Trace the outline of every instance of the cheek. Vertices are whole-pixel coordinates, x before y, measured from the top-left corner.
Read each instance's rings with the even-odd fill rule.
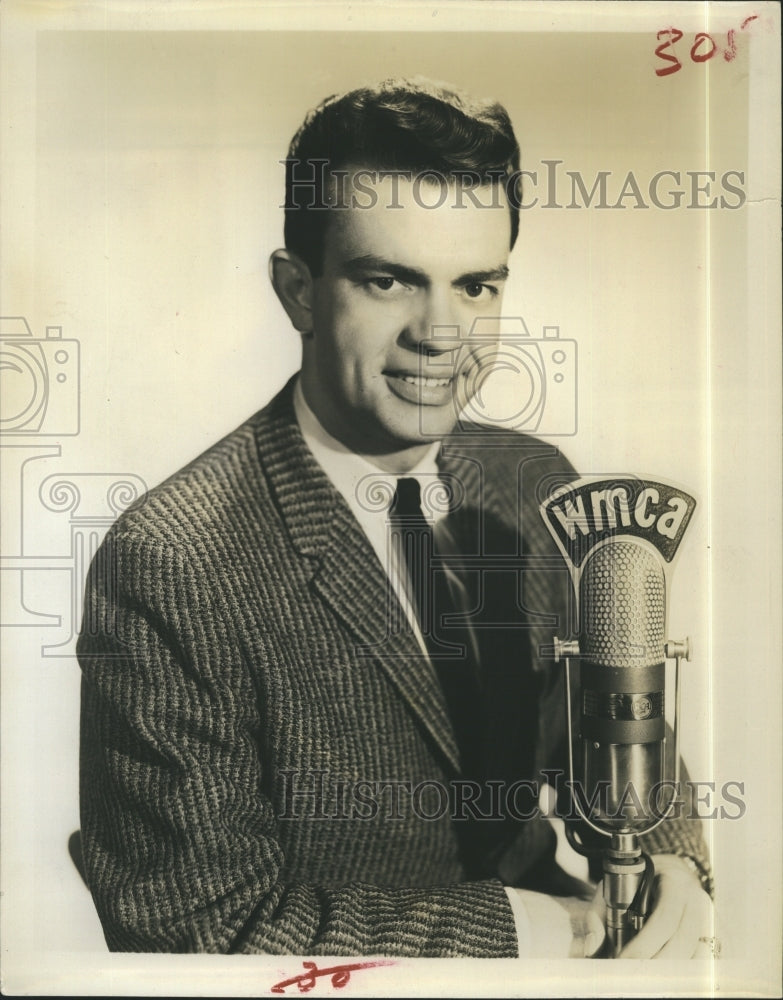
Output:
[[[331,326],[335,348],[349,365],[354,364],[361,365],[363,360],[369,361],[385,357],[390,348],[394,346],[405,324],[403,310],[395,304],[378,302],[361,291],[352,290],[336,296],[332,307]]]
[[[473,369],[478,368],[483,370],[493,365],[497,356],[497,345],[493,343],[483,342],[473,342],[461,353],[461,362],[460,367],[464,369],[470,368]]]

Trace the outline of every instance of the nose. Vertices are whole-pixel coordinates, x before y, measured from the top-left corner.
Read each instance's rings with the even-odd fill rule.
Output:
[[[463,345],[463,332],[461,319],[452,288],[441,290],[430,288],[420,298],[415,312],[410,318],[404,332],[404,337],[407,343],[418,351],[431,354],[440,354],[458,351]]]

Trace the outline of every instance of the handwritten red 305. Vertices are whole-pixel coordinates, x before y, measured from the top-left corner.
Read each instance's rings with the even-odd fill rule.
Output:
[[[670,75],[682,69],[682,63],[673,50],[672,47],[683,38],[683,32],[674,26],[658,31],[656,38],[660,43],[655,50],[655,55],[668,64],[655,69],[656,76],[662,77]],[[719,45],[712,36],[705,32],[697,32],[694,37],[690,50],[690,60],[695,63],[704,63],[712,59],[719,51]],[[731,28],[727,33],[727,45],[722,51],[723,60],[730,63],[737,55],[736,30]],[[757,19],[758,15],[751,15],[743,20],[738,31],[744,31],[751,22]]]

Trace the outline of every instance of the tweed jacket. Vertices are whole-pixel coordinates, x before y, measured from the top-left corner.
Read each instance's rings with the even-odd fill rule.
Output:
[[[484,825],[488,840],[479,864],[466,865],[449,811],[438,808],[437,789],[460,775],[458,752],[438,678],[410,631],[393,626],[401,617],[387,575],[351,512],[307,448],[295,421],[291,382],[268,406],[133,507],[111,528],[90,569],[78,653],[83,674],[80,772],[82,841],[88,879],[111,950],[498,957],[517,955],[514,920],[502,885],[542,886],[542,872],[553,872],[554,835],[545,820],[498,816]],[[483,720],[492,772],[500,787],[564,765],[563,692],[559,672],[539,654],[555,633],[568,634],[570,583],[536,508],[550,487],[574,475],[557,449],[524,435],[464,431],[443,443],[440,472],[460,494],[459,513],[474,548],[472,565],[481,607],[477,616],[489,693]],[[705,856],[697,824],[679,820],[665,823],[646,848]]]

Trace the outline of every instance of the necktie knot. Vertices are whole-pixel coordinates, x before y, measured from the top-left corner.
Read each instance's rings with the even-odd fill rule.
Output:
[[[414,477],[402,477],[397,480],[396,488],[389,513],[394,517],[409,520],[422,518],[420,485],[418,479]]]

